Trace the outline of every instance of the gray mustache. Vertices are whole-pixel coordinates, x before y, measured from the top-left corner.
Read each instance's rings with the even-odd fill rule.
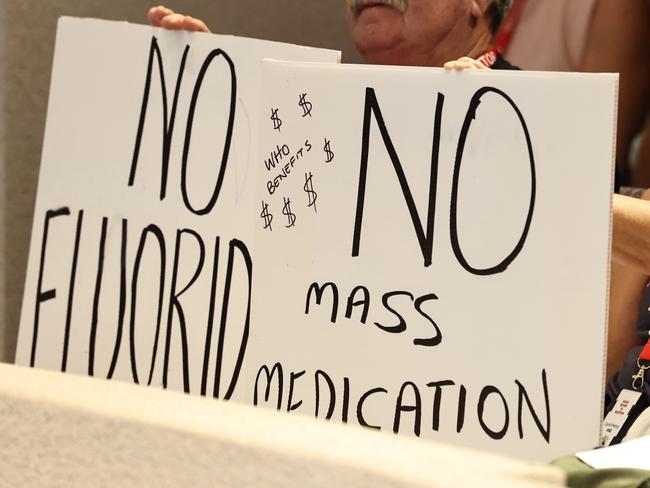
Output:
[[[403,13],[406,9],[406,4],[405,0],[347,0],[347,3],[350,9],[354,11],[359,11],[363,7],[367,5],[371,5],[382,4],[394,8]]]

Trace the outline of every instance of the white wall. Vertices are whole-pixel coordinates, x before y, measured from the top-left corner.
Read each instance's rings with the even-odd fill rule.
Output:
[[[0,37],[6,41],[7,50],[0,63],[6,66],[5,77],[0,76],[0,90],[6,101],[5,109],[0,111],[6,117],[6,158],[3,165],[0,159],[0,180],[6,184],[6,191],[2,191],[0,208],[7,211],[6,225],[0,224],[7,239],[7,250],[0,249],[0,275],[6,276],[7,291],[0,290],[0,300],[6,300],[6,308],[0,303],[0,310],[4,310],[4,320],[0,320],[0,360],[13,361],[31,227],[45,118],[56,22],[57,18],[62,15],[119,19],[142,23],[146,22],[146,10],[156,2],[140,0],[0,0],[0,10],[6,11],[9,22],[0,29]],[[344,0],[160,0],[176,10],[190,13],[196,17],[203,18],[214,31],[344,50],[344,60],[350,62],[359,60],[347,36],[344,21]]]

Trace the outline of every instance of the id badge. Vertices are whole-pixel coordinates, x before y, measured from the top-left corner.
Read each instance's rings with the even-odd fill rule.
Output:
[[[642,391],[635,391],[627,389],[623,389],[620,393],[616,401],[615,405],[604,419],[602,429],[601,446],[605,447],[610,445],[612,441],[618,434],[627,421],[629,413],[634,406],[638,401],[642,395]]]

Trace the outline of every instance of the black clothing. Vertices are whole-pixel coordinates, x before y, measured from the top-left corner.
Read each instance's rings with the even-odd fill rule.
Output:
[[[521,69],[517,67],[508,62],[505,58],[504,58],[499,53],[495,62],[492,66],[491,68],[497,70],[519,70]]]

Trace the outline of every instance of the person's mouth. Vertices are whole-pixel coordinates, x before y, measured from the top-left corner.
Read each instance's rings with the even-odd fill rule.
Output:
[[[376,7],[387,8],[392,8],[402,13],[404,13],[406,9],[406,0],[347,0],[348,7],[355,16],[359,16],[364,9]]]

